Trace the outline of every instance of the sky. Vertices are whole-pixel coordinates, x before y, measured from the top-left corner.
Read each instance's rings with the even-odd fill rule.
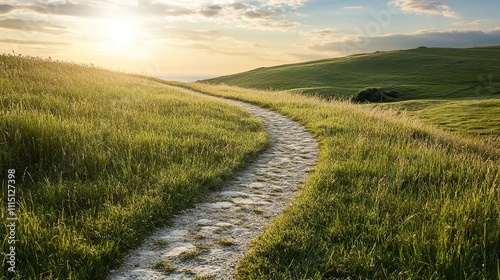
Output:
[[[108,69],[149,75],[176,80],[189,81],[231,74],[261,67],[293,63],[379,51],[416,48],[420,46],[435,47],[468,47],[492,45],[500,45],[500,1],[494,0],[323,0],[143,0],[136,1],[122,0],[45,1],[1,0],[0,5],[0,53],[12,53],[99,66]]]

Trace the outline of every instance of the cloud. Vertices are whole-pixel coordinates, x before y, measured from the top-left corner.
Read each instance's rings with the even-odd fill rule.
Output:
[[[451,10],[450,7],[444,4],[445,0],[392,0],[391,4],[399,8],[404,12],[409,13],[421,14],[432,15],[441,15],[446,17],[455,18],[459,18],[460,14],[456,12]]]
[[[20,44],[35,45],[40,45],[59,46],[65,46],[72,45],[68,42],[46,41],[26,40],[6,39],[0,39],[0,43]]]
[[[308,2],[308,0],[260,0],[259,2],[266,4],[264,5],[273,6],[287,6],[293,8],[293,9],[297,9],[305,5],[306,2]]]
[[[262,18],[271,18],[274,16],[278,15],[283,14],[287,11],[281,8],[272,8],[274,9],[255,7],[251,9],[247,9],[242,15],[246,17],[251,19]]]
[[[209,6],[204,7],[200,10],[200,14],[206,17],[214,17],[218,15],[222,12],[223,8],[222,6],[218,5],[211,5]]]
[[[299,22],[289,20],[287,16],[297,11],[308,0],[260,0],[256,1],[222,0],[217,1],[195,0],[177,0],[173,1],[165,0],[160,1],[146,0],[113,2],[100,0],[73,2],[68,1],[54,2],[37,2],[29,4],[19,1],[11,2],[18,4],[0,5],[0,14],[9,12],[16,9],[30,10],[39,14],[67,16],[88,18],[131,17],[152,18],[169,21],[206,22],[214,22],[227,25],[253,29],[285,31],[300,26]]]
[[[83,17],[98,17],[102,12],[102,10],[96,7],[87,4],[81,3],[76,4],[67,2],[63,2],[61,3],[38,3],[31,5],[23,6],[23,7],[34,11],[38,13],[45,14],[64,15],[68,16]]]
[[[184,40],[195,41],[212,41],[220,39],[225,37],[221,32],[214,30],[192,30],[173,28],[168,28],[161,31],[157,34],[163,38],[172,38]]]
[[[320,39],[331,39],[331,37],[338,35],[337,29],[331,28],[327,28],[323,29],[313,29],[312,31],[301,33],[304,35],[315,38]]]
[[[298,22],[286,19],[286,16],[291,13],[302,1],[271,1],[259,6],[248,4],[239,4],[233,3],[218,6],[217,13],[210,14],[210,20],[214,20],[221,23],[244,28],[264,30],[273,30],[286,31],[302,25]],[[207,15],[202,13],[203,16],[207,17]]]
[[[235,2],[221,1],[209,4],[204,1],[192,1],[183,0],[170,4],[148,1],[144,1],[140,2],[138,11],[135,7],[130,6],[127,10],[132,11],[136,10],[134,14],[145,17],[152,15],[162,17],[168,20],[184,20],[192,22],[202,22],[206,21],[252,29],[279,30],[283,31],[300,26],[300,23],[286,19],[287,15],[294,12],[298,8],[305,4],[306,0],[276,0],[242,3],[244,2]]]
[[[0,20],[0,28],[12,29],[21,31],[30,32],[37,32],[50,34],[54,35],[58,35],[67,34],[66,28],[68,27],[44,21],[34,20],[9,19],[3,19],[5,20]]]
[[[11,5],[4,4],[0,4],[0,14],[6,14],[10,12],[15,9],[15,7]]]
[[[228,5],[233,8],[235,10],[240,10],[244,9],[248,7],[248,5],[244,3],[233,3]]]
[[[500,27],[491,31],[469,30],[452,30],[439,32],[434,30],[422,30],[412,34],[393,34],[381,36],[366,37],[360,36],[356,36],[339,41],[321,42],[307,45],[307,49],[323,52],[332,52],[337,53],[341,51],[344,55],[365,52],[371,52],[379,50],[410,49],[421,46],[436,47],[466,47],[481,46],[500,45]]]
[[[261,20],[256,20],[250,21],[244,24],[240,24],[239,26],[262,30],[271,30],[286,31],[301,26],[301,24],[297,22],[287,20],[283,19],[284,20],[264,19],[259,19]]]
[[[352,40],[356,41],[360,37],[356,35],[346,34],[339,33],[337,29],[331,28],[326,28],[322,29],[314,29],[310,31],[304,32],[300,32],[301,35],[305,37],[307,42],[315,42],[308,44],[297,44],[299,45],[309,47],[310,49],[313,45],[315,49],[320,46],[327,45],[334,43],[351,41]]]
[[[145,16],[151,15],[155,16],[172,17],[191,15],[195,13],[193,10],[184,6],[172,4],[164,3],[153,3],[150,1],[140,1],[138,7],[132,6],[127,6],[126,9],[130,12]]]
[[[174,46],[183,49],[196,50],[200,52],[210,54],[211,56],[216,55],[230,56],[245,57],[256,57],[260,54],[250,51],[243,51],[240,49],[235,50],[234,48],[227,48],[219,47],[215,48],[209,45],[201,43],[182,43]]]
[[[347,6],[342,9],[348,10],[352,10],[363,9],[366,7],[364,6]]]
[[[483,23],[488,22],[487,20],[476,20],[472,21],[464,21],[451,23],[450,25],[475,25]]]

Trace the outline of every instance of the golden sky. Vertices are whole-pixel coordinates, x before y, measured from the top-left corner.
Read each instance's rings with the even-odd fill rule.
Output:
[[[21,54],[96,65],[115,70],[140,73],[174,79],[191,80],[219,76],[261,67],[384,50],[416,48],[423,45],[431,47],[466,47],[500,44],[500,20],[497,14],[500,9],[500,1],[484,0],[473,1],[459,0],[349,0],[345,1],[325,0],[229,0],[109,1],[95,0],[73,1],[42,1],[4,0],[0,6],[0,52]]]

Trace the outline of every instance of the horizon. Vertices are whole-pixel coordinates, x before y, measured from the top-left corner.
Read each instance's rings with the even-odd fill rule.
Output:
[[[0,5],[0,51],[4,53],[14,52],[19,54],[100,66],[107,69],[148,75],[162,78],[190,81],[215,77],[252,70],[258,68],[381,51],[416,48],[420,46],[462,48],[478,46],[492,46],[500,44],[500,21],[495,14],[500,8],[500,3],[493,3],[483,0],[472,3],[466,1],[404,0],[376,0],[330,1],[284,0],[252,1],[238,0],[190,1],[184,0],[168,1],[81,1],[77,3],[65,1],[49,1],[45,3],[19,0],[8,0]]]

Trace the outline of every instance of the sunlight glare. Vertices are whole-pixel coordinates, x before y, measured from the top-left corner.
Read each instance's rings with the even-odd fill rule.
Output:
[[[137,29],[132,23],[124,21],[113,21],[108,24],[107,35],[108,39],[112,41],[117,44],[124,45],[128,45],[134,43],[136,39],[137,35]]]

